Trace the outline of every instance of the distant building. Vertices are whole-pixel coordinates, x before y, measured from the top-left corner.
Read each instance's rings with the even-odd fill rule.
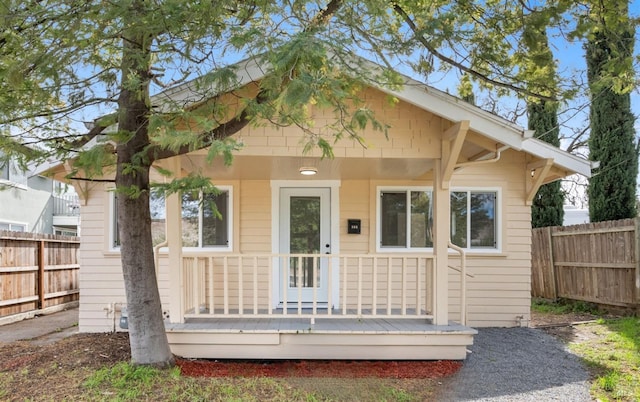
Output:
[[[590,222],[589,213],[588,209],[580,209],[572,205],[564,205],[564,212],[563,225],[567,226],[588,223]]]
[[[79,210],[79,199],[72,187],[60,182],[20,169],[13,161],[5,162],[0,162],[0,230],[5,230],[79,236],[80,217]]]

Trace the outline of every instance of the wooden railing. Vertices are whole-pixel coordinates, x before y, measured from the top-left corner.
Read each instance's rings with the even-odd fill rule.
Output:
[[[416,317],[431,319],[434,315],[434,267],[433,256],[408,254],[376,255],[263,254],[259,255],[210,253],[206,254],[185,252],[183,256],[182,273],[182,304],[185,318],[226,317],[270,317],[274,316],[352,318],[381,318]],[[308,287],[303,287],[302,281],[297,281],[297,287],[290,276],[281,274],[291,264],[297,267],[295,274],[299,279],[304,276],[303,261],[307,261],[306,269]],[[327,292],[323,294],[321,286],[325,281]],[[321,275],[320,270],[325,270],[326,274]]]

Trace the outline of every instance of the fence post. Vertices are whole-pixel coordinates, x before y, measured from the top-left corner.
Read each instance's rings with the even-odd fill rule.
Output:
[[[640,303],[640,218],[636,217],[634,220],[635,232],[635,253],[634,257],[635,267],[635,282],[634,303],[637,307]]]
[[[556,271],[553,254],[553,240],[551,231],[552,227],[548,226],[546,229],[548,245],[549,254],[550,274],[551,277],[550,280],[552,288],[552,293],[551,295],[553,300],[555,301],[558,299],[557,290],[557,284]]]
[[[45,250],[45,244],[44,240],[41,240],[37,242],[38,244],[38,305],[38,309],[42,309],[45,308],[45,291],[44,287],[45,279],[44,281],[45,271],[45,260],[44,256]]]

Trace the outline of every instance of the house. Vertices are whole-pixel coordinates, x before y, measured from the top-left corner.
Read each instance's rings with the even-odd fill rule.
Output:
[[[0,215],[0,230],[66,235],[75,236],[79,235],[79,200],[72,187],[47,177],[36,174],[35,171],[21,169],[13,160],[0,162]]]
[[[303,156],[300,130],[294,127],[246,127],[235,136],[245,144],[228,167],[220,160],[205,164],[206,150],[161,161],[158,166],[185,174],[196,171],[208,174],[222,192],[207,199],[217,206],[219,217],[199,197],[174,195],[151,203],[157,225],[166,224],[166,243],[160,234],[156,248],[158,280],[172,352],[184,357],[221,358],[422,359],[464,359],[478,327],[527,326],[530,319],[531,202],[540,185],[576,173],[590,176],[591,163],[537,140],[520,127],[408,77],[404,88],[396,90],[368,86],[362,95],[377,117],[390,126],[388,138],[372,129],[364,133],[367,148],[347,138],[333,144],[334,159],[320,159],[318,152]],[[108,183],[74,183],[82,197],[81,294],[79,325],[80,332],[104,332],[117,330],[126,308],[114,210],[114,195]],[[251,86],[265,75],[253,59],[240,63],[241,85]],[[188,99],[191,91],[188,82],[154,98]],[[311,107],[317,127],[332,122],[331,112]],[[393,107],[385,100],[390,94],[399,100]]]

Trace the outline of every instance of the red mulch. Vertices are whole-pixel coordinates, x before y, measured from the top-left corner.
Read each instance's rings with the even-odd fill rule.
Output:
[[[328,360],[283,360],[279,361],[209,360],[192,360],[178,358],[177,363],[183,375],[195,377],[329,377],[352,378],[440,378],[454,374],[462,367],[462,363],[458,361],[350,361]]]

